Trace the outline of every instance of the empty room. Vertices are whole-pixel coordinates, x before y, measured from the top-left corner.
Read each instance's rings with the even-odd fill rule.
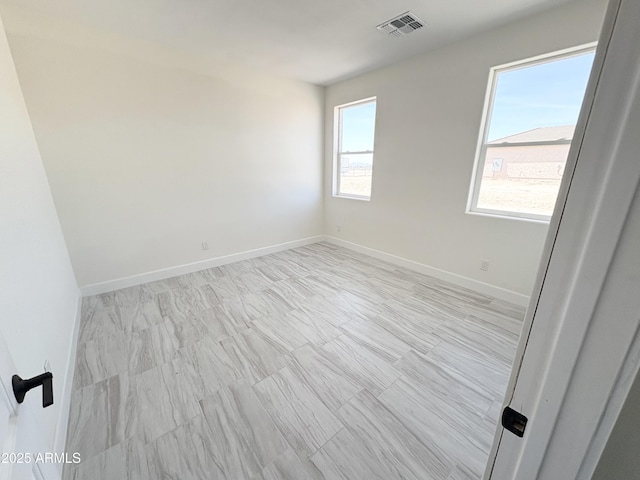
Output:
[[[165,2],[0,0],[0,457],[0,479],[129,480],[379,480],[640,479],[640,378],[640,254],[640,137],[640,4],[634,0],[330,1],[323,2],[203,0]]]

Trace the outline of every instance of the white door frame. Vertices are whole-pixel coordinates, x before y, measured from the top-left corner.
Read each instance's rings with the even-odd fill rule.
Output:
[[[640,182],[640,31],[640,3],[636,0],[611,0],[604,23],[591,77],[569,156],[565,177],[550,227],[538,277],[525,322],[505,401],[530,419],[523,439],[501,428],[497,430],[484,479],[558,479],[591,478],[609,436],[640,365],[640,276],[636,270],[630,274],[620,260],[624,254],[635,260],[640,254],[640,233],[633,230],[640,214],[640,199],[636,195]],[[631,236],[635,240],[636,250],[628,250]]]

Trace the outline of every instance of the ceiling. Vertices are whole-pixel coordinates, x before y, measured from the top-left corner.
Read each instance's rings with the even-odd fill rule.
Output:
[[[567,2],[567,0],[235,0],[119,0],[97,1],[75,0],[3,0],[7,4],[18,5],[43,14],[57,17],[101,30],[157,43],[187,53],[246,64],[278,74],[317,84],[324,85],[407,58],[468,36]],[[400,38],[388,36],[375,29],[377,25],[408,10],[426,23],[426,27]]]

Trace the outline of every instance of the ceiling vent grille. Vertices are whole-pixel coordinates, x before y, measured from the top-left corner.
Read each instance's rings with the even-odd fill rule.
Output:
[[[424,22],[419,19],[412,12],[406,12],[385,22],[377,26],[378,30],[389,35],[398,37],[406,35],[420,28],[424,27]]]

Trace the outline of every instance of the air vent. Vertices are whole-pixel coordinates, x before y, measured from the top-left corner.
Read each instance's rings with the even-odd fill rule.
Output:
[[[413,14],[410,12],[406,12],[385,22],[377,26],[377,29],[382,32],[392,36],[403,36],[423,27],[424,23]]]

